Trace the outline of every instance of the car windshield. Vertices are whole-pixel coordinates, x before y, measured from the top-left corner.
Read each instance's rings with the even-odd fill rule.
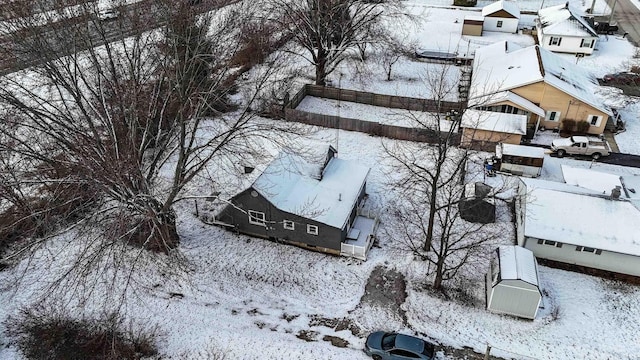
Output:
[[[396,334],[386,334],[382,339],[382,349],[384,350],[388,350],[392,349],[395,345]]]
[[[422,352],[422,354],[426,355],[429,357],[433,357],[435,352],[435,346],[432,344],[428,342],[426,342],[424,348]]]

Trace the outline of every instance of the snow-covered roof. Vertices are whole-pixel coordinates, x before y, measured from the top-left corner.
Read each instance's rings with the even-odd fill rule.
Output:
[[[525,248],[517,246],[502,245],[498,248],[500,272],[500,278],[504,280],[521,280],[533,285],[537,286],[539,285],[536,260],[533,252]]]
[[[500,91],[502,92],[493,93],[478,97],[469,99],[468,104],[470,106],[489,106],[504,102],[510,102],[522,109],[543,117],[547,116],[546,115],[545,111],[541,108],[525,98],[510,91]]]
[[[544,158],[545,152],[544,148],[530,146],[518,145],[502,143],[502,144],[497,145],[497,152],[505,155],[509,155],[525,157],[532,158]]]
[[[579,14],[577,10],[571,6],[569,6],[568,3],[555,6],[544,8],[538,11],[540,25],[544,34],[549,35],[571,36],[582,37],[588,36],[599,37],[596,32],[583,17]]]
[[[525,208],[525,217],[524,236],[555,241],[580,246],[633,255],[640,256],[640,232],[636,231],[640,220],[640,212],[630,201],[613,200],[600,196],[589,195],[539,188],[532,190],[528,191]]]
[[[520,177],[520,180],[526,187],[527,192],[530,192],[536,189],[542,189],[575,193],[575,194],[596,195],[601,195],[601,192],[564,183],[556,181],[552,181],[532,178]]]
[[[611,194],[611,190],[618,186],[622,188],[622,184],[620,176],[616,175],[583,168],[576,168],[562,164],[561,166],[563,177],[566,183],[570,185],[573,185],[592,190],[607,195]]]
[[[543,48],[535,45],[523,48],[513,43],[506,41],[501,41],[478,49],[475,56],[472,79],[469,95],[470,99],[483,97],[496,93],[540,82],[544,82],[597,109],[610,115],[612,114],[595,95],[596,81],[592,75],[584,69]]]
[[[333,227],[340,228],[346,223],[368,174],[369,168],[356,163],[334,157],[330,159],[323,171],[322,167],[324,160],[319,159],[309,162],[301,156],[285,152],[281,152],[251,186],[277,208],[283,211],[305,217]]]
[[[487,16],[503,10],[511,15],[516,18],[520,19],[520,11],[519,7],[515,1],[509,1],[502,0],[490,4],[482,8],[482,15]]]
[[[467,109],[464,113],[461,120],[461,127],[495,132],[524,135],[526,132],[527,116],[525,115],[514,114],[495,112],[473,109]]]
[[[484,21],[484,16],[478,15],[465,15],[464,18],[464,20],[480,21]]]

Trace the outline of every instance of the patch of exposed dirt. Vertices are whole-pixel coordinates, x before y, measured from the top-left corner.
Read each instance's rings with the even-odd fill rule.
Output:
[[[323,326],[334,329],[336,332],[346,330],[350,331],[352,335],[357,336],[363,337],[362,330],[358,325],[354,323],[352,319],[344,318],[327,318],[316,315],[312,316],[310,321],[309,326]]]
[[[302,330],[295,336],[298,338],[304,340],[308,342],[312,342],[317,341],[318,332],[310,330]]]
[[[360,305],[365,304],[387,308],[392,310],[399,315],[405,325],[408,325],[405,311],[400,307],[405,301],[407,296],[406,287],[406,282],[403,274],[393,269],[388,269],[378,265],[372,272],[365,287],[365,292],[361,299]]]
[[[341,338],[333,336],[327,335],[326,334],[323,338],[324,341],[332,342],[331,343],[334,347],[345,348],[349,345],[349,342]]]

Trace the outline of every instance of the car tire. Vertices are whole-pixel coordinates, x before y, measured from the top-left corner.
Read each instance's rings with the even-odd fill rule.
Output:
[[[374,360],[382,360],[382,357],[379,355],[373,355],[372,358]]]
[[[601,154],[599,153],[594,153],[591,155],[592,159],[597,160],[601,158]]]
[[[564,157],[564,156],[566,153],[566,151],[562,149],[561,149],[557,151],[557,156],[560,158]]]

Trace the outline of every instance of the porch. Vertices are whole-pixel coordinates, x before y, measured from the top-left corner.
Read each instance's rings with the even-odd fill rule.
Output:
[[[378,219],[368,211],[362,211],[358,210],[358,215],[348,233],[345,241],[341,245],[341,256],[353,257],[362,260],[367,260],[367,254],[373,243],[375,238],[375,234],[378,224]]]

